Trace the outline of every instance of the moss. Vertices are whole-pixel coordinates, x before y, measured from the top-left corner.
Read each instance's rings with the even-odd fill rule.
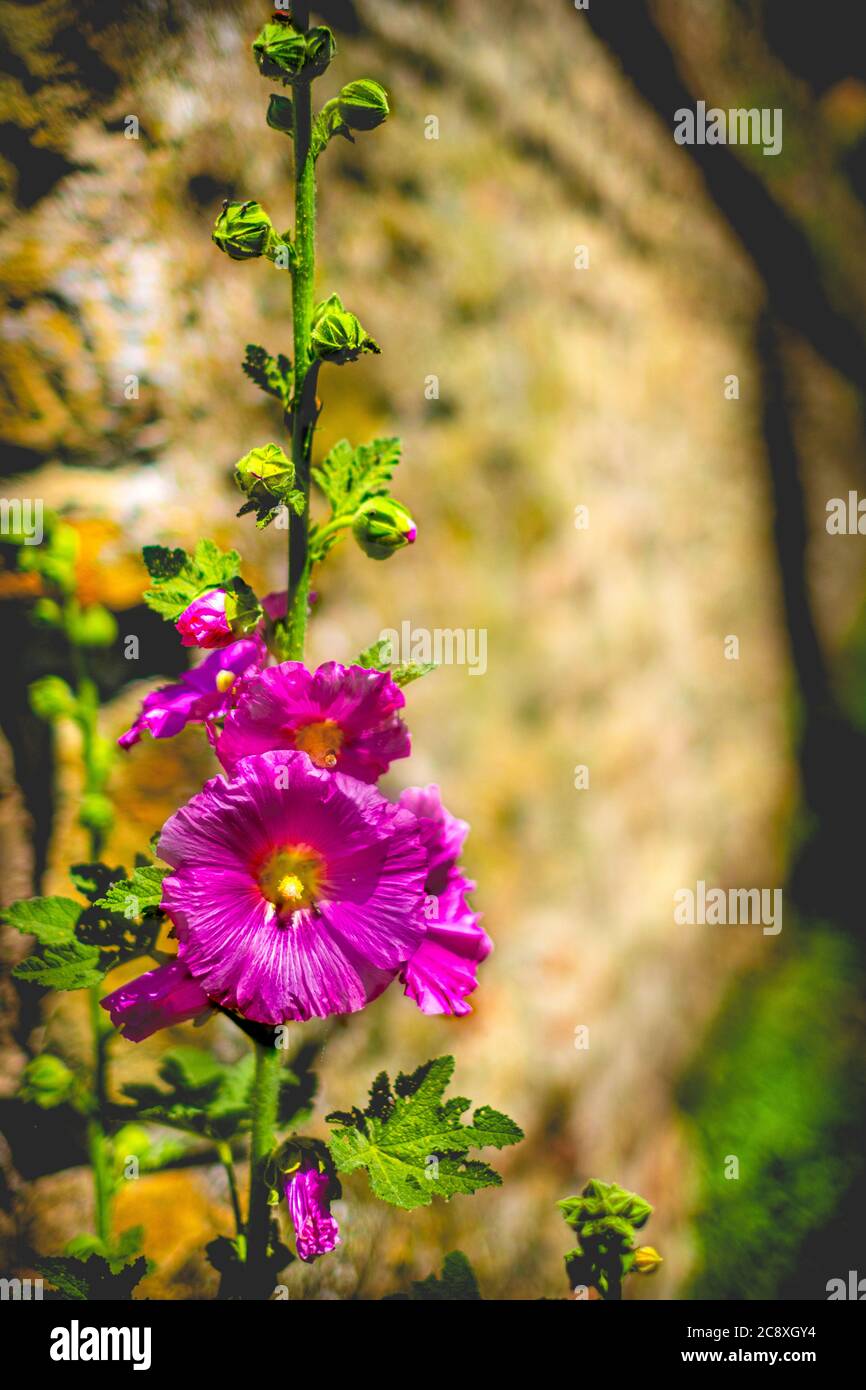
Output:
[[[834,1268],[813,1265],[798,1278],[798,1255],[830,1223],[862,1167],[857,1132],[862,1121],[864,1092],[855,1064],[860,1039],[856,1010],[857,987],[861,971],[855,948],[844,936],[821,924],[799,932],[791,950],[771,973],[757,975],[736,988],[681,1090],[684,1109],[692,1118],[701,1155],[699,1205],[694,1218],[702,1259],[686,1296],[707,1299],[775,1298],[784,1286],[803,1286],[802,1297],[820,1297]],[[733,1154],[739,1161],[739,1180],[725,1178],[726,1159]]]

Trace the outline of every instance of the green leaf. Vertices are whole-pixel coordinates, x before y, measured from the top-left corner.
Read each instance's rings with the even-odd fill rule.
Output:
[[[249,1128],[254,1059],[251,1053],[234,1065],[222,1064],[209,1053],[197,1048],[185,1046],[176,1048],[164,1054],[159,1067],[159,1076],[169,1089],[146,1084],[128,1084],[123,1093],[136,1103],[138,1119],[163,1124],[214,1140],[228,1139],[238,1132]]]
[[[37,1266],[39,1273],[65,1299],[77,1301],[130,1301],[135,1287],[148,1272],[148,1261],[142,1256],[113,1270],[112,1263],[100,1254],[92,1253],[85,1260],[72,1255],[44,1258]]]
[[[353,448],[347,439],[340,440],[331,450],[319,466],[313,469],[311,475],[330,504],[333,519],[339,518],[349,524],[360,506],[371,498],[386,495],[394,470],[400,461],[402,442],[396,437],[376,438],[369,443]],[[332,535],[317,543],[315,529],[311,541],[321,554],[326,554],[338,537]]]
[[[393,1088],[384,1072],[374,1080],[367,1109],[333,1113],[326,1118],[335,1128],[328,1145],[337,1170],[348,1173],[365,1167],[375,1196],[407,1210],[431,1203],[433,1196],[449,1197],[501,1184],[501,1177],[485,1163],[464,1157],[469,1149],[491,1146],[499,1148],[518,1142],[524,1136],[518,1126],[506,1116],[485,1106],[476,1111],[469,1126],[460,1121],[472,1102],[461,1097],[442,1100],[455,1066],[453,1057],[445,1056],[424,1064],[410,1075],[399,1074]]]
[[[103,896],[95,900],[95,905],[119,914],[127,920],[135,920],[147,913],[159,912],[160,908],[163,880],[171,870],[154,865],[146,865],[135,868],[130,878],[123,878],[112,883]]]
[[[239,574],[241,556],[235,551],[222,552],[212,540],[203,539],[198,542],[192,556],[181,550],[170,551],[161,546],[146,546],[143,550],[144,560],[153,581],[153,587],[145,591],[143,597],[148,606],[167,620],[176,621],[195,598],[213,589],[230,587]]]
[[[277,399],[286,411],[290,408],[292,398],[294,377],[292,365],[287,356],[280,354],[275,357],[268,353],[264,347],[256,344],[247,344],[242,370],[261,390]]]
[[[374,669],[389,674],[398,686],[403,687],[437,669],[437,663],[402,663],[393,665],[384,659],[384,651],[391,644],[386,640],[379,640],[358,655],[353,664],[359,665],[367,669]]]
[[[12,973],[16,978],[47,988],[58,990],[72,990],[89,987],[101,982],[104,972],[100,964],[100,953],[97,947],[86,945],[74,939],[57,945],[46,946],[41,954],[31,955],[17,965]]]
[[[75,864],[70,867],[70,878],[75,888],[93,904],[107,893],[112,884],[127,877],[124,867],[111,868],[100,862]]]
[[[413,1282],[411,1292],[407,1295],[389,1295],[385,1301],[481,1301],[481,1296],[476,1276],[466,1255],[459,1251],[447,1253],[444,1259],[441,1279],[432,1273],[425,1280]]]
[[[22,932],[34,935],[42,945],[60,945],[74,940],[75,928],[82,911],[82,904],[63,896],[51,896],[19,900],[2,909],[0,916],[4,922]]]

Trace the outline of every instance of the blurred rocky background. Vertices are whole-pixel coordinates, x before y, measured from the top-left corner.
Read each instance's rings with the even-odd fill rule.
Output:
[[[666,1263],[630,1297],[816,1297],[863,1258],[861,821],[866,695],[865,540],[826,533],[826,504],[866,478],[862,391],[866,373],[866,63],[843,0],[817,7],[774,0],[595,0],[582,12],[568,0],[332,0],[317,11],[338,33],[339,53],[318,94],[368,74],[391,91],[392,119],[374,135],[331,145],[319,164],[319,290],[338,291],[382,345],[382,356],[322,373],[319,454],[339,438],[399,432],[406,446],[398,492],[419,519],[419,544],[380,567],[347,545],[320,579],[310,659],[349,658],[386,628],[485,629],[487,674],[447,665],[407,692],[415,752],[389,786],[438,780],[449,807],[473,823],[466,858],[495,948],[468,1019],[426,1019],[395,989],[327,1042],[316,1116],[359,1101],[372,1076],[454,1050],[457,1090],[508,1110],[526,1130],[527,1142],[501,1157],[504,1187],[407,1215],[371,1202],[362,1176],[345,1183],[343,1245],[334,1257],[287,1273],[291,1297],[380,1297],[437,1268],[446,1249],[465,1250],[488,1297],[563,1297],[569,1233],[553,1204],[595,1175],[640,1190],[657,1208],[647,1233]],[[291,223],[291,142],[263,124],[269,91],[249,53],[266,10],[259,2],[0,3],[0,249],[5,497],[39,497],[82,527],[82,583],[117,612],[122,641],[100,666],[106,732],[125,729],[143,693],[184,665],[172,632],[140,606],[142,542],[190,543],[203,532],[242,549],[258,586],[282,587],[282,535],[236,519],[230,467],[250,446],[280,437],[279,414],[239,371],[245,343],[290,344],[288,279],[263,262],[234,265],[209,240],[222,198],[258,197],[281,227]],[[90,1188],[75,1127],[14,1098],[23,1063],[47,1041],[74,1060],[86,1058],[85,1015],[76,996],[46,1003],[9,979],[2,988],[2,1268],[31,1268],[35,1252],[56,1253],[89,1219]],[[29,592],[8,566],[0,574],[4,901],[35,889],[66,892],[65,865],[85,853],[75,822],[79,777],[74,737],[53,743],[28,711],[26,685],[60,658],[28,624]],[[230,1222],[222,1169],[204,1167],[141,1178],[120,1196],[120,1225],[143,1223],[155,1269],[140,1293],[157,1298],[211,1298],[217,1282],[201,1247]],[[107,859],[125,864],[214,767],[205,741],[191,730],[173,742],[144,742],[122,760],[111,787],[121,813]],[[672,896],[700,879],[724,887],[784,886],[784,929],[675,925]],[[696,104],[784,109],[784,150],[676,146],[673,111]],[[243,1044],[223,1022],[114,1048],[116,1080],[143,1079],[171,1041],[203,1041],[230,1059]],[[134,671],[120,644],[132,632],[142,640]]]

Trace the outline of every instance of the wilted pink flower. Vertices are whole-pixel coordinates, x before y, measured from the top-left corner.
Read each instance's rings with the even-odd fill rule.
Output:
[[[337,1221],[330,1215],[329,1176],[315,1167],[301,1167],[285,1177],[285,1196],[295,1230],[297,1255],[301,1260],[308,1263],[329,1252],[341,1243]]]
[[[131,726],[117,741],[121,747],[128,748],[137,742],[145,730],[155,738],[173,737],[190,723],[210,723],[227,715],[237,686],[238,678],[258,671],[264,662],[266,649],[261,639],[256,637],[237,641],[208,656],[197,666],[183,674],[178,682],[161,687],[144,697],[139,714]]]
[[[226,612],[227,594],[223,589],[214,589],[193,600],[174,624],[181,635],[183,645],[187,647],[216,648],[225,646],[235,640],[231,624]]]
[[[406,995],[413,999],[424,1013],[463,1015],[472,1011],[465,998],[477,988],[477,966],[492,951],[492,941],[480,925],[480,918],[468,905],[467,896],[476,886],[464,876],[457,863],[469,826],[455,818],[442,805],[438,787],[432,784],[425,788],[408,788],[402,794],[398,803],[418,816],[421,842],[427,854],[427,872],[425,878],[427,929],[424,939],[400,974]]]
[[[408,731],[396,712],[406,704],[403,692],[387,674],[358,666],[346,667],[331,661],[312,673],[300,662],[284,662],[265,671],[260,679],[247,687],[229,717],[217,744],[217,754],[228,771],[247,755],[274,749],[295,749],[306,753],[317,767],[339,771],[365,782],[375,782],[395,759],[409,756],[410,742]]]
[[[380,994],[417,949],[425,932],[424,903],[425,855],[419,842],[417,820],[410,810],[390,804],[375,788],[343,774],[324,772],[302,753],[280,750],[244,758],[234,766],[233,780],[213,779],[166,823],[156,851],[175,871],[164,880],[162,905],[174,921],[181,959],[211,999],[249,1019],[270,1025],[359,1010]]]
[[[174,960],[140,976],[104,997],[99,1003],[109,1013],[113,1024],[129,1041],[140,1042],[160,1029],[193,1019],[207,1011],[211,1006],[207,995],[180,960]]]

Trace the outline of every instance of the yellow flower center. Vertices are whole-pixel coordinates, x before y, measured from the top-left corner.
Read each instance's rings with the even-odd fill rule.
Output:
[[[301,909],[312,906],[320,892],[324,868],[322,857],[309,846],[301,844],[282,847],[270,855],[264,862],[258,872],[258,880],[262,893],[277,909],[280,914],[289,915]]]
[[[231,688],[236,678],[235,673],[229,669],[221,669],[216,676],[216,688],[218,692],[224,694]]]
[[[312,722],[294,731],[295,748],[305,752],[318,767],[335,768],[344,738],[343,730],[333,720],[327,719],[323,721]]]

